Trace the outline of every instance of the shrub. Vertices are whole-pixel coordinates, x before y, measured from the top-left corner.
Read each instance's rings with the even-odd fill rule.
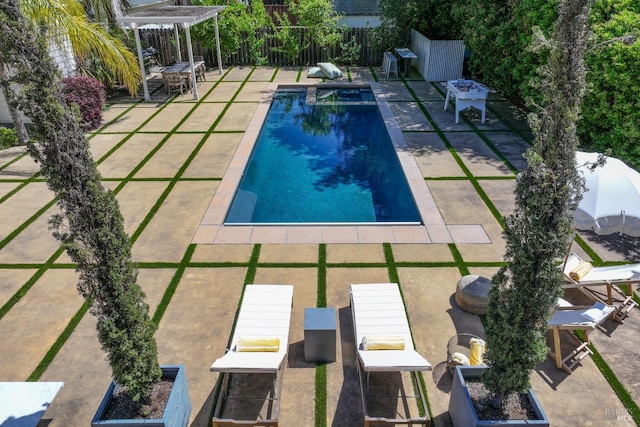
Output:
[[[93,78],[85,76],[74,76],[62,80],[63,86],[63,91],[65,98],[65,102],[71,107],[76,104],[80,113],[81,121],[81,125],[84,131],[88,131],[98,128],[102,121],[102,110],[106,102],[105,91],[103,85],[97,80]]]
[[[3,149],[15,146],[19,144],[19,140],[18,139],[16,130],[12,128],[8,128],[0,126],[0,149]]]
[[[358,42],[354,35],[350,40],[340,42],[340,46],[342,54],[337,58],[336,57],[336,61],[340,64],[346,65],[350,66],[357,65],[360,58],[361,51],[362,47]]]

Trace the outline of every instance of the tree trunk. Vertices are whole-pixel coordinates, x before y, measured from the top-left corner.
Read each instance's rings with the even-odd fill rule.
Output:
[[[8,107],[13,124],[17,134],[18,140],[21,145],[26,145],[29,141],[29,136],[20,112],[10,100],[10,96],[5,85],[2,85],[3,94]],[[7,64],[0,63],[0,80],[4,81],[8,79],[8,72],[9,68]]]

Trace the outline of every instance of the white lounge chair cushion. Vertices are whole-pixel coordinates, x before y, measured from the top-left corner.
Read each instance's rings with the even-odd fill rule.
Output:
[[[572,278],[570,273],[584,261],[577,254],[571,254],[568,258],[564,266],[564,274],[569,277],[570,280],[580,283],[591,282],[602,282],[603,284],[609,281],[622,281],[627,280],[640,281],[640,264],[630,264],[617,266],[599,267],[593,267],[578,281]]]
[[[595,323],[599,322],[606,316],[611,313],[614,307],[606,305],[600,302],[595,302],[593,306],[580,314],[586,319]]]
[[[210,371],[223,372],[254,373],[276,373],[280,368],[288,349],[288,340],[293,293],[293,285],[261,285],[253,284],[246,286],[242,303],[239,312],[232,340],[233,348],[214,362],[210,367]],[[279,347],[277,351],[237,351],[236,345],[242,337],[254,339],[279,339]]]
[[[569,307],[572,305],[563,300],[559,299],[567,304],[560,303],[559,306],[565,308],[556,310],[548,321],[549,326],[554,327],[565,327],[566,330],[574,327],[577,329],[593,329],[607,317],[615,308],[615,307],[603,304],[598,302],[587,309],[582,308],[568,309],[565,307]],[[598,312],[594,311],[587,315],[584,314],[590,311],[588,310],[598,310]],[[601,304],[603,308],[599,308]]]
[[[380,284],[351,284],[351,301],[354,324],[356,343],[359,347],[364,337],[399,337],[403,339],[405,345],[403,350],[386,350],[366,351],[359,348],[357,352],[360,361],[365,371],[422,371],[431,369],[431,364],[414,349],[410,330],[403,302],[397,283],[384,283]]]
[[[343,74],[336,66],[331,63],[317,63],[318,67],[320,68],[327,78],[332,80],[343,76]]]
[[[369,371],[373,372],[377,371],[384,372],[409,371],[420,371],[431,370],[431,366],[428,361],[413,349],[409,350],[389,350],[367,351],[358,351],[358,356],[365,371]]]

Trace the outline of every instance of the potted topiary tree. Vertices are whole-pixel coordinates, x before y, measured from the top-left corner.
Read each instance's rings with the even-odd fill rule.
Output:
[[[489,425],[486,420],[479,424],[474,423],[479,418],[473,409],[465,406],[469,399],[468,379],[476,376],[491,395],[491,408],[504,410],[507,400],[522,393],[529,393],[525,401],[536,407],[535,395],[530,391],[530,376],[534,367],[546,357],[547,350],[545,337],[548,319],[562,291],[561,273],[557,266],[557,260],[563,257],[573,237],[571,209],[575,207],[583,190],[583,184],[576,169],[575,152],[577,147],[576,124],[585,87],[584,56],[589,38],[588,19],[590,7],[590,0],[559,0],[558,5],[558,17],[551,40],[540,39],[549,50],[548,63],[543,69],[539,88],[543,99],[539,114],[530,120],[535,137],[534,147],[527,152],[528,167],[519,175],[515,193],[515,211],[506,221],[505,230],[506,247],[505,260],[509,263],[493,277],[486,321],[486,367],[482,373],[477,369],[458,369],[454,378],[449,412],[455,426]],[[550,425],[541,409],[533,409],[536,414],[531,420],[515,422],[499,421],[500,425]]]
[[[56,237],[76,264],[79,275],[78,290],[91,305],[91,311],[97,318],[98,339],[108,356],[114,380],[139,410],[149,402],[151,391],[165,377],[178,391],[180,405],[167,405],[180,413],[177,417],[170,416],[172,426],[186,426],[191,410],[183,367],[170,367],[163,371],[158,362],[157,346],[154,338],[155,324],[151,321],[141,288],[136,282],[137,272],[131,258],[131,245],[123,225],[123,219],[113,193],[104,189],[77,116],[65,105],[59,73],[48,54],[43,37],[22,16],[15,0],[0,3],[0,63],[12,65],[12,72],[0,81],[9,97],[8,101],[32,118],[34,138],[28,144],[29,153],[39,164],[50,189],[55,193],[60,213],[49,221]]]

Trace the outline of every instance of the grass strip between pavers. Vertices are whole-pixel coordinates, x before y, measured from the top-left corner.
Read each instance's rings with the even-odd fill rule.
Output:
[[[464,120],[467,125],[469,125],[472,130],[496,155],[514,174],[518,174],[518,170],[486,136],[477,127],[473,122],[463,115],[462,116],[462,120]],[[436,85],[434,85],[437,91],[441,93],[442,96],[446,96],[442,89]],[[451,104],[454,101],[450,101]],[[412,92],[413,96],[415,94]]]
[[[614,373],[592,343],[587,346],[592,352],[591,358],[622,403],[629,412],[629,414],[637,425],[640,425],[640,408],[626,389],[623,384],[619,381]],[[584,331],[577,330],[573,332],[583,343],[586,339],[586,335]],[[617,415],[627,415],[625,414],[614,414]]]
[[[390,243],[383,243],[383,248],[390,282],[398,284],[398,288],[404,305],[404,296],[399,278],[392,247]],[[422,372],[417,372],[418,376],[420,380],[419,383],[414,382],[412,375],[412,382],[415,394],[414,395],[417,400],[421,400],[418,390],[421,390],[425,400],[424,405],[420,404],[417,405],[420,416],[424,416],[423,407],[427,408],[429,418],[433,420],[433,416],[426,388],[422,376]],[[410,331],[412,329],[409,316],[405,304],[405,314]],[[415,341],[412,333],[411,337],[415,349]]]
[[[86,299],[81,307],[72,318],[65,328],[64,330],[47,352],[41,361],[26,381],[38,381],[42,375],[52,362],[60,350],[66,342],[89,309],[90,304]]]
[[[465,262],[455,244],[448,245],[454,258],[454,262],[395,262],[391,244],[384,243],[385,263],[326,263],[326,244],[320,244],[318,252],[318,263],[258,263],[261,245],[255,245],[249,262],[244,285],[254,282],[257,267],[318,267],[317,307],[326,307],[326,278],[327,268],[366,268],[387,267],[390,281],[399,283],[398,267],[458,267],[462,275],[469,274],[469,266],[501,266],[506,263]],[[136,238],[140,235],[179,180],[219,180],[219,178],[180,178],[217,124],[222,118],[244,86],[252,71],[241,85],[203,137],[200,143],[185,162],[174,178],[150,179],[143,178],[137,179],[132,177],[169,138],[202,101],[194,103],[194,107],[140,164],[123,180],[119,188],[131,181],[166,181],[171,183],[136,231]],[[187,267],[209,267],[248,266],[242,262],[190,262],[197,245],[190,244],[183,258],[179,263],[147,262],[137,264],[142,268],[173,268],[177,269],[153,317],[154,322],[159,323]],[[13,269],[19,268],[36,269],[35,273],[0,309],[0,320],[22,298],[47,270],[76,268],[74,264],[53,264],[63,251],[60,247],[44,264],[2,264],[0,268]],[[37,381],[50,365],[90,307],[86,302],[74,316],[26,381]],[[502,225],[501,217],[478,183],[478,179],[515,179],[510,177],[475,177],[466,167],[446,138],[431,119],[422,104],[417,103],[467,177],[435,178],[425,178],[425,180],[469,180]],[[640,409],[596,350],[592,347],[594,361],[636,422],[640,425]],[[315,426],[326,426],[326,364],[316,366],[316,399]],[[1,249],[56,202],[51,201],[0,243]],[[0,198],[0,203],[4,202],[31,182],[44,180],[36,174],[26,180],[14,180],[22,184]],[[575,239],[579,246],[593,259],[595,264],[605,264],[580,236],[576,235]],[[101,162],[123,145],[135,134],[140,132],[133,131],[128,133],[120,142],[101,158]],[[162,110],[163,106],[136,129],[141,129]],[[91,136],[106,130],[117,117]],[[122,116],[142,101],[138,101],[118,116]],[[420,385],[425,389],[423,374],[419,373]],[[211,92],[224,79],[220,78],[207,94]],[[217,383],[213,403],[217,400],[219,389]],[[402,80],[416,100],[415,94],[403,79]],[[378,82],[375,70],[370,69],[374,79]],[[24,152],[9,164],[25,156]],[[428,409],[431,417],[431,409],[427,398]],[[298,81],[303,70],[299,68]],[[6,163],[0,170],[7,167]]]
[[[327,293],[326,295],[327,280],[326,273],[327,275],[326,250],[326,244],[320,244],[318,250],[318,257],[317,274],[318,278],[317,291],[317,301],[316,306],[322,308],[327,307]]]
[[[23,286],[19,288],[17,292],[0,308],[0,320],[8,313],[11,308],[21,300],[36,282],[40,279],[53,263],[62,253],[64,249],[59,248],[26,282]]]
[[[454,243],[449,243],[448,247],[462,276],[468,275],[470,274],[469,270],[462,257],[462,256]]]
[[[315,422],[315,427],[326,427],[327,425],[327,367],[326,363],[321,363],[316,366],[315,375],[315,408],[314,412]]]
[[[0,251],[12,240],[34,222],[55,204],[55,199],[47,203],[40,209],[34,214],[16,228],[3,239],[0,242]]]
[[[456,162],[487,207],[494,216],[500,225],[504,228],[504,222],[502,216],[486,194],[478,182],[478,180],[469,169],[458,154],[456,150],[451,144],[444,133],[434,121],[413,89],[403,79],[404,85],[428,121],[447,148],[451,156]],[[495,152],[499,159],[505,163],[515,174],[517,170],[499,151],[477,128],[473,127],[473,131],[484,141],[491,150]],[[439,92],[440,90],[438,87],[432,84]]]
[[[152,320],[158,326],[173,296],[182,277],[195,250],[196,246],[195,244],[190,244],[187,249],[179,266],[166,289],[164,294],[153,315]]]
[[[5,169],[14,163],[15,163],[24,157],[30,154],[25,149],[25,151],[17,156],[13,159],[9,161],[1,166],[0,167],[0,171],[4,170]]]
[[[233,334],[237,321],[239,312],[243,299],[246,285],[254,282],[257,270],[258,259],[259,259],[261,248],[261,244],[256,244],[253,248],[252,253],[250,258],[241,293],[235,312],[233,321],[226,348],[231,348]],[[222,383],[225,375],[231,375],[227,373],[220,373],[216,382],[213,393],[212,404],[209,415],[209,420],[213,419],[216,406],[221,393]],[[224,412],[224,405],[220,410]]]
[[[326,363],[316,365],[315,380],[315,404],[314,415],[316,427],[326,427],[327,407],[327,378]],[[326,244],[320,244],[318,248],[317,285],[317,301],[316,306],[322,308],[327,307],[326,299],[327,297],[326,292],[327,280],[326,276],[327,270],[326,255]]]

